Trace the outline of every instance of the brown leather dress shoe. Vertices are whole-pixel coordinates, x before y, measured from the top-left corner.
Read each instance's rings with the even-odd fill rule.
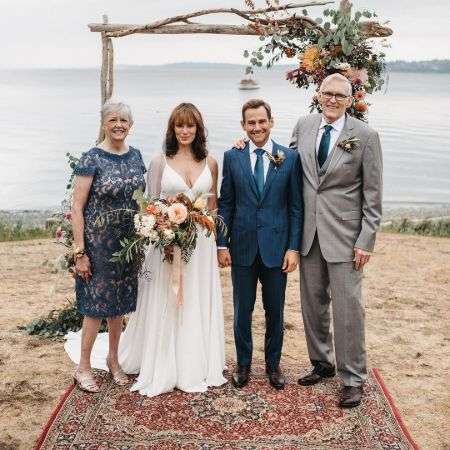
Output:
[[[248,384],[250,377],[249,378],[250,372],[250,366],[240,366],[238,365],[232,375],[232,382],[233,386],[237,388],[241,388]]]
[[[280,390],[284,389],[285,383],[285,378],[281,371],[280,367],[278,366],[277,368],[273,369],[266,367],[266,372],[268,376],[271,386],[278,390]]]
[[[342,392],[341,398],[339,404],[340,408],[352,408],[360,405],[363,394],[363,390],[362,386],[354,387],[356,386],[344,386]]]
[[[328,368],[324,368],[323,366],[316,365],[310,373],[298,379],[298,384],[304,386],[308,386],[316,384],[321,381],[325,378],[330,378],[335,376],[335,367]]]

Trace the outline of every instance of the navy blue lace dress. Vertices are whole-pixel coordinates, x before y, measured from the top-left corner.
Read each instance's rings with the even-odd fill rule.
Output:
[[[91,263],[92,278],[86,282],[81,277],[76,277],[76,297],[79,312],[83,315],[96,318],[109,318],[126,314],[136,309],[137,291],[137,274],[131,267],[119,265],[110,261],[112,254],[120,249],[120,240],[130,232],[133,226],[133,213],[127,212],[105,214],[114,210],[137,210],[137,204],[132,198],[134,190],[145,187],[144,174],[146,170],[140,151],[130,146],[127,153],[116,155],[95,147],[83,154],[74,171],[76,175],[93,176],[93,182],[84,211],[84,229],[85,249]],[[99,216],[106,218],[103,226],[95,223]]]

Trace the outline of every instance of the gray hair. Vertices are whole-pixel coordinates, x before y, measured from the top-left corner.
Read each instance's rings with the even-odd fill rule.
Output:
[[[116,113],[122,113],[126,115],[131,125],[133,124],[133,118],[132,114],[131,109],[128,105],[122,102],[107,101],[101,108],[101,120],[103,124],[107,116]]]
[[[345,83],[348,87],[348,96],[352,95],[352,87],[351,83],[348,78],[343,75],[338,73],[334,73],[326,77],[322,82],[320,86],[319,92],[323,91],[323,87],[327,84],[332,81],[338,81],[342,83]]]

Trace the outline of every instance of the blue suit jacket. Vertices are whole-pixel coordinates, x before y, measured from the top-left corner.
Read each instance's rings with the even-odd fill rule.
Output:
[[[258,249],[265,267],[281,267],[286,250],[290,249],[298,251],[300,247],[303,219],[302,178],[301,160],[298,152],[273,142],[273,155],[282,150],[285,156],[283,163],[277,168],[271,161],[266,178],[263,194],[259,196],[250,161],[249,144],[242,150],[231,149],[225,152],[223,164],[223,176],[219,201],[219,212],[228,228],[227,236],[219,235],[218,246],[229,247],[233,265],[249,266],[254,262]]]

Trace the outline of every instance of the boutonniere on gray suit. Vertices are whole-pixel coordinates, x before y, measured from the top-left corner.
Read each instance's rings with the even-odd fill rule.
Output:
[[[342,140],[338,145],[338,147],[347,152],[350,153],[359,148],[359,145],[360,139],[357,138],[353,136],[348,139]]]

